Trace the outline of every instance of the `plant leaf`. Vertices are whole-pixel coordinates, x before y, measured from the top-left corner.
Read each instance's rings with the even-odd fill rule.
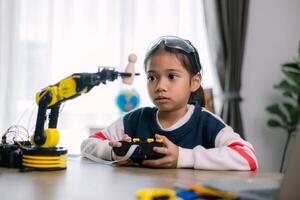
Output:
[[[282,124],[276,120],[275,119],[272,119],[268,120],[268,124],[267,122],[268,126],[275,128],[283,128]]]
[[[297,87],[291,84],[286,80],[282,80],[279,84],[274,86],[276,89],[280,89],[288,92],[298,94],[298,90],[299,91]]]
[[[274,104],[266,108],[267,111],[280,117],[283,122],[286,123],[287,123],[288,120],[286,115],[280,108],[278,104]]]
[[[297,72],[300,73],[300,69],[298,63],[294,62],[290,62],[292,63],[286,63],[282,65],[282,68],[287,71]]]
[[[294,126],[295,125],[299,122],[300,114],[300,106],[296,106],[298,107],[293,107],[290,112],[291,122]]]
[[[298,89],[300,88],[300,73],[296,72],[287,71],[283,69],[284,70],[282,70],[285,75],[295,83]]]
[[[284,106],[289,113],[291,112],[291,110],[295,107],[291,104],[286,102],[282,104],[284,105]]]
[[[287,112],[289,116],[289,120],[290,118],[289,122],[290,126],[292,123],[292,115],[291,117],[292,113],[291,115],[292,109],[296,106],[294,106],[291,104],[286,102],[284,103],[283,104],[283,105]]]
[[[290,98],[294,98],[292,93],[288,91],[284,91],[286,92],[283,92],[283,96],[290,97]]]

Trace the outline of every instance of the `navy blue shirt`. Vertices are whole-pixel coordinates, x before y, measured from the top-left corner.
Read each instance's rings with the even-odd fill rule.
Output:
[[[174,130],[170,131],[166,131],[161,129],[156,120],[157,108],[153,108],[147,107],[141,108],[134,111],[125,115],[123,119],[125,133],[133,138],[139,138],[143,141],[146,141],[147,138],[154,138],[155,133],[165,136],[175,144],[178,146],[191,149],[198,145],[200,145],[207,149],[215,147],[215,139],[220,130],[224,128],[225,124],[209,112],[203,111],[202,107],[196,105],[193,113],[189,120],[183,125]]]

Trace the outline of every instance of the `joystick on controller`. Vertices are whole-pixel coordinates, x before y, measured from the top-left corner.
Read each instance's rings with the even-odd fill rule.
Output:
[[[142,141],[141,142],[139,138],[133,138],[130,142],[125,141],[121,141],[119,142],[123,145],[120,147],[113,147],[113,149],[114,153],[118,156],[125,156],[129,150],[132,145],[136,145],[136,147],[133,152],[131,156],[129,158],[135,163],[141,164],[144,160],[153,159],[157,159],[161,158],[165,156],[166,155],[158,153],[154,151],[153,152],[153,147],[163,147],[165,146],[162,139],[148,138],[147,141]]]

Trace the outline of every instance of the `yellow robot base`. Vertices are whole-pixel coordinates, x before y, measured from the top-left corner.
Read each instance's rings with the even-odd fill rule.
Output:
[[[66,169],[67,165],[67,149],[60,147],[43,148],[41,147],[28,146],[23,148],[22,169],[24,171],[30,170],[47,171],[58,170],[62,170]]]

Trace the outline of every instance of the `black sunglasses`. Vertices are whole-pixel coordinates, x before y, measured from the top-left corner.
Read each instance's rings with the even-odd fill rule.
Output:
[[[197,70],[200,72],[202,68],[202,66],[201,66],[198,53],[196,49],[189,40],[186,40],[176,36],[163,36],[151,43],[151,44],[147,51],[146,58],[148,54],[149,54],[159,47],[161,43],[165,43],[163,44],[168,47],[168,48],[180,50],[188,54],[192,54],[192,56],[194,60],[194,62],[197,66]]]

